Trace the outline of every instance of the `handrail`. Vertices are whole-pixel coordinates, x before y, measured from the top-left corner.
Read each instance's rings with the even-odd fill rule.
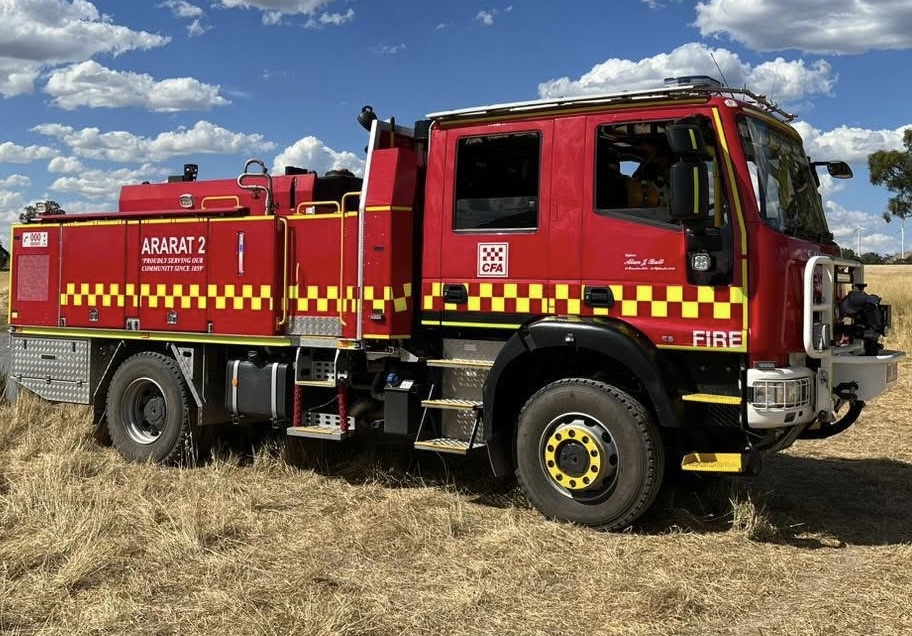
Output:
[[[235,205],[234,207],[239,208],[241,207],[240,202],[240,198],[236,195],[214,195],[212,196],[207,196],[202,199],[200,203],[200,208],[203,210],[207,210],[206,203],[212,201],[221,201],[230,200],[234,201]]]
[[[344,318],[344,310],[347,303],[347,299],[345,295],[344,276],[345,250],[344,240],[345,234],[346,203],[349,198],[360,197],[361,191],[349,192],[342,195],[340,202],[340,207],[342,212],[340,218],[340,257],[339,288],[340,302],[338,306],[340,323],[344,328],[347,324]]]
[[[300,211],[302,207],[307,206],[309,207],[314,206],[335,206],[335,212],[329,214],[338,214],[341,210],[339,202],[331,200],[325,200],[323,201],[307,201],[301,202],[296,206],[294,214],[297,215],[311,215],[315,213],[302,212]]]
[[[283,229],[283,261],[282,284],[282,290],[281,317],[277,322],[276,328],[279,329],[288,322],[288,276],[289,264],[288,260],[289,252],[289,231],[288,222],[285,217],[276,217]]]
[[[831,347],[826,343],[818,348],[814,340],[814,312],[821,313],[821,339],[827,341],[832,337],[835,320],[835,289],[837,282],[835,268],[840,267],[852,268],[852,285],[863,284],[863,264],[856,261],[822,255],[810,258],[805,266],[804,272],[803,325],[803,342],[806,354],[811,358],[820,359],[832,356]],[[820,303],[815,300],[815,276],[819,266],[822,270],[823,279],[819,290],[821,295]]]
[[[265,212],[268,216],[274,213],[273,190],[273,185],[272,178],[269,174],[264,162],[258,159],[250,159],[245,164],[243,173],[238,176],[237,183],[239,188],[255,192],[262,191],[265,195]],[[244,182],[250,178],[264,178],[268,184],[265,186],[257,184],[248,185]],[[261,172],[249,172],[249,168],[253,165],[261,167]]]

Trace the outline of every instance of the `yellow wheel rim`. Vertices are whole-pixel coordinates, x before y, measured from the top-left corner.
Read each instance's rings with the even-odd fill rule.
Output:
[[[543,458],[544,466],[556,485],[571,491],[585,490],[601,478],[605,459],[601,448],[594,438],[592,429],[579,422],[575,421],[557,427],[546,440],[543,446]]]

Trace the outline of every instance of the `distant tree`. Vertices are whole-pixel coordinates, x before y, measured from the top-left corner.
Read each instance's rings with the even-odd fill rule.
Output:
[[[841,248],[842,258],[849,260],[858,260],[858,257],[853,249],[849,248]]]
[[[25,211],[20,216],[20,222],[27,223],[38,217],[47,214],[64,214],[66,213],[56,201],[52,200],[48,200],[25,206]]]
[[[865,264],[882,264],[886,262],[886,258],[874,252],[869,252],[861,255],[861,256],[858,260]]]
[[[905,220],[912,215],[912,128],[906,128],[903,133],[903,142],[904,150],[879,150],[872,153],[867,157],[871,183],[885,188],[894,195],[887,201],[887,208],[883,215],[884,220],[889,223],[895,217],[901,219],[903,236]]]

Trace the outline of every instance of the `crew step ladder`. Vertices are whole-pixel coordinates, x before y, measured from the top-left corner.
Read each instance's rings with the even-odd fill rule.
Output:
[[[319,360],[302,356],[299,349],[296,366],[299,370],[298,378],[295,383],[296,399],[296,409],[301,406],[297,404],[302,390],[317,390],[328,396],[332,394],[326,390],[338,390],[339,399],[343,399],[344,391],[337,379],[334,360]],[[340,441],[351,436],[355,429],[355,418],[346,416],[348,426],[343,430],[340,414],[335,413],[317,412],[308,412],[303,415],[302,425],[288,427],[285,434],[294,437]]]
[[[423,399],[420,405],[425,409],[414,446],[417,449],[445,453],[465,455],[472,450],[485,447],[486,443],[478,437],[482,418],[481,387],[488,371],[493,366],[493,360],[455,357],[437,359],[430,359],[426,361],[427,366],[441,368],[443,379],[441,390],[443,397]],[[422,432],[428,417],[428,410],[439,411],[441,420],[441,437],[422,439]]]

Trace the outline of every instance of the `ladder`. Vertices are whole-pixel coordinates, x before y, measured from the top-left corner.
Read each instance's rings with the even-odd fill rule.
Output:
[[[445,453],[464,455],[475,449],[485,447],[486,443],[479,438],[479,429],[482,421],[483,405],[481,398],[481,388],[487,372],[493,365],[493,360],[460,358],[427,359],[427,367],[442,368],[441,397],[429,397],[421,402],[424,411],[414,446],[417,449]],[[440,417],[439,436],[431,437],[424,437],[425,426],[428,420],[429,411],[436,411]]]

